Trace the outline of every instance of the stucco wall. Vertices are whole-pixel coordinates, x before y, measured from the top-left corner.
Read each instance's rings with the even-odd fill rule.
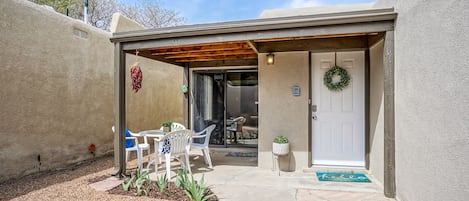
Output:
[[[183,94],[180,89],[183,82],[183,68],[181,67],[129,54],[126,54],[126,73],[130,73],[130,67],[138,62],[143,74],[142,88],[136,93],[132,91],[130,75],[126,75],[126,118],[127,126],[131,131],[136,132],[144,130],[159,129],[162,122],[166,121],[179,122],[183,122]],[[110,29],[113,32],[122,32],[140,30],[144,30],[143,26],[119,13],[114,13]]]
[[[258,149],[259,153],[258,164],[259,168],[272,168],[272,157],[271,152],[273,139],[278,135],[283,135],[289,138],[291,155],[291,167],[292,171],[308,167],[308,119],[309,77],[309,60],[308,52],[290,52],[286,53],[275,53],[275,65],[266,65],[266,54],[259,54],[258,68],[259,82],[259,140]],[[296,97],[292,95],[292,87],[296,85],[301,87],[301,96]],[[288,170],[288,157],[281,157],[281,170]]]
[[[395,75],[396,161],[396,174],[397,196],[400,201],[417,201],[421,200],[430,201],[455,201],[467,200],[469,196],[469,176],[468,172],[469,162],[469,67],[469,36],[469,1],[463,0],[433,1],[421,0],[406,1],[398,0],[395,5],[398,16],[395,29]],[[377,5],[385,5],[395,2],[380,0]]]
[[[132,91],[130,75],[126,76],[126,117],[127,127],[132,131],[136,132],[146,130],[159,129],[162,122],[166,121],[179,122],[183,123],[183,98],[184,94],[181,92],[183,69],[184,68],[140,57],[136,58],[136,56],[127,54],[126,59],[126,73],[130,73],[130,67],[138,60],[143,76],[142,88],[136,93]]]
[[[384,179],[383,175],[384,171],[384,101],[384,79],[383,56],[383,40],[370,48],[370,111],[370,163],[369,170],[376,179],[380,182],[380,186],[382,186]]]
[[[88,151],[88,145],[93,142],[97,147],[97,157],[113,151],[113,135],[111,129],[114,117],[113,110],[113,69],[114,45],[108,40],[111,34],[36,5],[27,1],[13,0],[0,3],[0,60],[2,64],[0,78],[0,129],[0,170],[0,181],[43,170],[58,168],[92,158]],[[135,131],[159,127],[159,122],[168,119],[176,119],[182,115],[182,99],[172,93],[179,88],[182,81],[182,69],[175,67],[171,68],[167,65],[161,65],[157,62],[141,59],[144,78],[142,91],[137,94],[128,93],[128,126]],[[170,103],[162,104],[165,100]],[[82,38],[76,35],[87,36]],[[174,88],[168,87],[174,84]],[[152,77],[162,75],[158,78]]]
[[[2,72],[0,76],[1,103],[0,140],[2,144],[0,148],[0,180],[43,170],[54,168],[84,160],[93,157],[88,152],[88,145],[94,143],[97,147],[97,156],[110,152],[113,148],[112,144],[113,136],[109,131],[113,118],[112,98],[113,88],[113,74],[112,67],[113,47],[108,40],[110,34],[25,1],[3,1],[0,5],[1,20],[0,37]],[[81,38],[74,35],[74,28],[87,33],[87,39]]]

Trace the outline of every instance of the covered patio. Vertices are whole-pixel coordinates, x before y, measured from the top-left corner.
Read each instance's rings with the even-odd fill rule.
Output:
[[[294,133],[302,133],[290,136],[295,146],[292,151],[294,158],[292,171],[301,172],[306,168],[311,167],[312,133],[311,126],[311,95],[311,67],[307,68],[308,78],[302,83],[306,83],[301,101],[305,104],[299,110],[308,110],[304,119],[291,119],[289,115],[278,119],[272,118],[273,111],[283,112],[270,103],[268,87],[292,67],[284,67],[285,71],[274,74],[270,73],[273,67],[266,64],[266,55],[270,53],[276,54],[302,52],[303,56],[315,52],[365,51],[365,72],[364,76],[365,88],[365,168],[369,170],[371,149],[370,128],[370,48],[379,42],[384,41],[382,60],[384,69],[384,141],[382,165],[384,169],[384,192],[387,197],[395,197],[394,160],[394,30],[395,11],[391,9],[371,9],[360,11],[273,18],[183,26],[148,30],[114,33],[111,40],[115,45],[114,95],[116,132],[114,142],[115,162],[114,175],[121,175],[126,169],[125,158],[125,124],[126,120],[125,107],[125,79],[127,75],[125,71],[125,53],[136,54],[140,56],[172,64],[184,68],[184,84],[190,88],[184,99],[184,124],[192,129],[191,114],[191,95],[190,70],[200,68],[237,68],[242,67],[257,68],[259,72],[259,140],[258,149],[260,166],[264,167],[270,154],[272,140],[276,131],[285,129]],[[301,122],[297,123],[281,124],[285,119]],[[284,60],[283,65],[288,65],[289,61]],[[278,58],[288,58],[288,54]],[[305,60],[311,63],[311,57]],[[291,173],[293,178],[296,173]]]
[[[194,178],[199,179],[204,175],[206,182],[215,193],[220,200],[243,200],[247,201],[264,200],[286,200],[309,201],[331,200],[333,201],[364,200],[390,201],[395,199],[384,198],[379,187],[371,183],[358,184],[354,183],[342,183],[333,185],[319,182],[313,177],[311,172],[294,172],[282,173],[281,178],[269,170],[257,168],[248,164],[239,166],[239,163],[228,160],[224,157],[225,151],[214,149],[215,156],[221,164],[216,169],[209,171],[205,169],[194,169]],[[112,173],[112,156],[106,156],[81,165],[42,175],[29,176],[9,183],[0,184],[0,188],[5,190],[2,198],[9,200],[57,200],[59,192],[61,200],[154,200],[154,198],[144,196],[138,197],[131,197],[109,193],[103,190],[115,187],[122,188],[117,179],[108,176]],[[203,158],[194,158],[193,167],[204,167]],[[137,159],[129,161],[129,168],[137,169]],[[107,186],[97,185],[106,180],[111,181],[115,185]],[[201,153],[193,152],[192,157]]]

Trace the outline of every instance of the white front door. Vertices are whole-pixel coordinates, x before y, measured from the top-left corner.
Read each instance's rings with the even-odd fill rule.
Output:
[[[365,167],[365,142],[364,119],[364,51],[354,51],[352,52],[337,52],[336,57],[334,52],[318,53],[312,53],[311,57],[312,61],[312,134],[312,157],[313,165],[340,166],[354,166]],[[325,73],[337,60],[337,65],[346,69],[351,78],[349,85],[343,90],[339,92],[330,91],[324,84],[323,78]]]

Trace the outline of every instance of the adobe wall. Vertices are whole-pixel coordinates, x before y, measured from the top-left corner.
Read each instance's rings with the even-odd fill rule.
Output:
[[[469,1],[459,0],[441,1],[415,0],[411,1],[397,0],[379,0],[377,6],[386,6],[393,5],[398,13],[395,29],[395,116],[396,176],[397,196],[398,200],[405,201],[423,200],[428,201],[446,201],[467,200],[469,183],[468,169],[469,165],[469,101],[469,47],[469,10]]]
[[[114,121],[113,106],[113,90],[114,46],[109,40],[111,34],[31,3],[27,1],[13,0],[0,3],[0,56],[2,73],[0,73],[0,129],[0,170],[0,181],[40,171],[59,168],[92,158],[87,146],[93,142],[97,147],[96,157],[113,152],[113,135],[111,129]],[[153,61],[140,59],[144,77],[142,91],[136,94],[128,92],[127,97],[128,125],[130,129],[135,131],[158,128],[161,121],[169,120],[182,121],[182,96],[178,93],[182,80],[182,69]],[[132,62],[133,58],[128,58],[128,64]]]

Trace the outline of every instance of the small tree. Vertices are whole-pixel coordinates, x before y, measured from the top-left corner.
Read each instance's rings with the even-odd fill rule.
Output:
[[[163,8],[160,3],[160,1],[140,0],[139,3],[132,6],[124,5],[120,8],[120,12],[131,19],[132,19],[141,24],[147,28],[156,28],[174,26],[180,25],[184,23],[185,19],[179,15],[179,13],[175,11]]]
[[[163,8],[159,1],[143,0],[137,0],[135,5],[125,4],[123,0],[121,4],[118,0],[88,0],[88,20],[91,25],[104,30],[109,30],[113,13],[120,12],[124,15],[148,28],[156,28],[180,25],[184,23],[184,19],[178,12]],[[84,0],[29,0],[35,3],[42,5],[47,5],[53,7],[58,13],[66,14],[67,8],[68,8],[70,17],[77,19],[83,19],[84,15]]]

